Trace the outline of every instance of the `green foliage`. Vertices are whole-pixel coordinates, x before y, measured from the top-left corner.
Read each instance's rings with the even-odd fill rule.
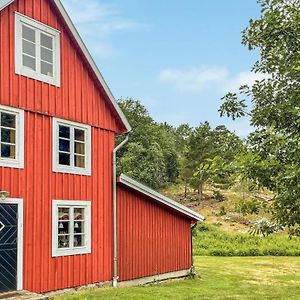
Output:
[[[213,194],[212,198],[216,200],[217,202],[221,202],[226,200],[225,196],[219,191],[218,190],[214,190],[213,193]]]
[[[198,190],[201,194],[205,182],[209,181],[219,187],[229,186],[234,182],[236,175],[233,163],[236,155],[243,151],[244,147],[243,142],[235,134],[230,132],[225,126],[219,126],[212,129],[207,121],[194,129],[187,124],[183,124],[175,128],[166,123],[157,123],[150,116],[146,108],[138,101],[129,98],[119,100],[119,104],[129,121],[133,129],[128,142],[118,153],[118,173],[123,172],[143,182],[153,188],[158,189],[181,181],[186,186],[186,195],[188,186]]]
[[[256,221],[251,227],[249,231],[251,235],[260,235],[264,237],[279,231],[280,230],[282,230],[282,227],[278,226],[277,224],[273,223],[268,220],[264,218],[263,219]]]
[[[248,200],[241,200],[236,204],[235,208],[236,212],[240,213],[244,215],[249,214],[258,214],[262,207],[261,201],[253,199],[254,200],[250,199]]]
[[[248,140],[249,146],[249,159],[246,163],[244,170],[249,179],[261,186],[265,187],[274,192],[274,210],[276,221],[288,227],[292,227],[300,224],[300,147],[300,105],[300,77],[299,66],[300,56],[299,52],[300,46],[300,2],[296,0],[260,0],[262,14],[258,20],[250,20],[249,27],[243,31],[242,40],[243,44],[248,46],[249,50],[260,49],[260,59],[253,67],[253,71],[266,74],[266,78],[257,82],[252,86],[241,86],[240,91],[240,96],[234,93],[229,93],[223,98],[224,102],[220,109],[221,115],[231,116],[233,119],[248,114],[251,118],[251,122],[256,128],[255,132],[250,135]],[[252,99],[251,110],[247,111],[245,105],[244,97]]]
[[[225,206],[221,206],[220,208],[219,215],[222,216],[226,215],[227,213]]]
[[[165,123],[161,124],[156,123],[150,116],[145,107],[138,101],[131,99],[121,99],[119,104],[129,121],[133,129],[127,145],[118,153],[119,157],[118,170],[119,173],[123,172],[143,182],[153,188],[160,188],[172,183],[175,183],[178,177],[179,169],[178,155],[176,150],[175,129],[171,126]]]
[[[268,255],[277,256],[300,256],[300,238],[296,237],[290,238],[286,236],[276,235],[271,235],[266,237],[254,236],[246,233],[244,234],[234,234],[225,232],[213,225],[206,224],[201,226],[197,225],[197,235],[193,238],[194,252],[195,255],[220,256],[264,256]]]
[[[214,129],[211,128],[208,122],[205,122],[192,130],[187,141],[186,151],[184,153],[184,164],[182,170],[185,175],[186,180],[192,188],[197,189],[201,195],[202,194],[203,186],[208,181],[217,187],[222,188],[228,188],[233,184],[237,175],[234,162],[237,155],[244,151],[244,146],[242,140],[223,126],[219,126]]]

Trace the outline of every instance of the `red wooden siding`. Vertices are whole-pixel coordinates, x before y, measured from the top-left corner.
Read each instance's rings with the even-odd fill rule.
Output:
[[[159,205],[152,200],[148,199],[144,196],[120,185],[119,183],[117,192],[118,198],[118,269],[120,280],[121,281],[144,277],[169,272],[189,269],[191,266],[191,233],[190,231],[191,221],[166,208]]]
[[[18,107],[24,109],[88,124],[102,128],[118,132],[124,131],[124,127],[117,123],[117,117],[112,112],[107,97],[101,88],[93,78],[92,74],[82,58],[81,53],[76,47],[63,23],[49,0],[17,0],[0,12],[0,103],[5,105]],[[41,22],[59,30],[61,33],[60,39],[61,43],[61,87],[53,86],[39,81],[15,74],[14,45],[14,14],[15,10],[19,12]]]
[[[50,117],[29,112],[25,112],[25,170],[0,167],[0,185],[1,189],[9,191],[11,198],[24,198],[24,289],[37,292],[43,292],[70,287],[111,280],[113,275],[112,270],[112,186],[111,181],[112,175],[111,158],[114,145],[114,134],[108,131],[95,128],[92,128],[92,176],[84,176],[56,173],[52,173],[52,121]],[[92,200],[92,254],[52,258],[51,254],[52,244],[52,199],[65,200]]]

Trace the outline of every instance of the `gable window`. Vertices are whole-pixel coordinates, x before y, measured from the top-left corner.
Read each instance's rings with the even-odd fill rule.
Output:
[[[91,175],[91,128],[90,126],[77,123],[60,119],[54,118],[53,121],[53,171],[58,172],[77,174],[87,175]]]
[[[16,168],[24,168],[24,111],[10,107],[0,105],[0,166]]]
[[[82,201],[60,200],[54,200],[52,206],[52,257],[71,255],[91,253],[91,205],[90,201]]]
[[[60,34],[57,30],[18,13],[15,13],[15,63],[16,73],[22,75],[41,81],[58,86],[60,86]]]

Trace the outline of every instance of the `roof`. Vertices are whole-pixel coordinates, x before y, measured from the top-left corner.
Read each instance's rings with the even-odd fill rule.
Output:
[[[123,174],[121,174],[118,178],[118,182],[126,186],[147,196],[161,204],[162,204],[169,207],[194,220],[200,221],[204,221],[205,218],[201,215],[192,210],[185,206],[165,196],[146,186]]]
[[[97,79],[103,88],[109,99],[114,109],[127,131],[127,132],[131,131],[131,127],[129,123],[124,114],[117,103],[112,93],[104,79],[101,73],[84,43],[73,23],[66,11],[60,0],[48,0],[54,3],[73,36],[75,40],[83,54],[85,58],[89,64]],[[15,1],[16,0],[0,0],[0,11]]]

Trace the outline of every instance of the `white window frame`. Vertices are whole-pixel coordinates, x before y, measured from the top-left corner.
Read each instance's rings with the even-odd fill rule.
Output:
[[[7,158],[2,158],[0,155],[0,167],[6,167],[23,169],[24,167],[24,112],[23,110],[7,106],[1,105],[0,106],[0,111],[5,113],[14,114],[16,117],[16,144],[15,153],[16,157],[15,159]]]
[[[52,139],[53,143],[52,144],[53,148],[52,149],[52,158],[53,172],[67,173],[72,174],[84,175],[89,176],[91,175],[91,157],[92,153],[91,148],[91,126],[85,124],[74,122],[68,120],[53,118]],[[71,166],[61,165],[59,163],[59,125],[69,126],[73,129],[76,128],[85,131],[85,168],[82,168],[74,166],[74,138],[71,133],[71,140],[70,144],[71,150],[70,149],[71,155]],[[72,129],[71,132],[75,132]]]
[[[91,201],[75,200],[77,201],[71,200],[53,200],[52,203],[52,257],[68,256],[72,255],[89,254],[91,253],[91,209]],[[58,209],[62,207],[65,208],[81,208],[85,209],[85,245],[81,247],[65,248],[58,248]],[[74,236],[74,229],[71,223],[73,223],[72,216],[70,218],[70,240],[74,241],[73,240]]]
[[[27,77],[51,84],[60,87],[60,33],[58,30],[51,27],[19,13],[15,11],[15,70],[16,74],[23,75]],[[53,77],[45,75],[38,71],[40,67],[35,71],[22,65],[22,26],[23,24],[39,32],[42,32],[53,37]],[[40,56],[40,52],[41,51],[36,51],[36,66],[40,66],[39,65],[41,61]],[[40,38],[40,34],[36,34],[37,39],[36,44],[40,45]],[[39,46],[38,50],[40,50],[40,46]]]

